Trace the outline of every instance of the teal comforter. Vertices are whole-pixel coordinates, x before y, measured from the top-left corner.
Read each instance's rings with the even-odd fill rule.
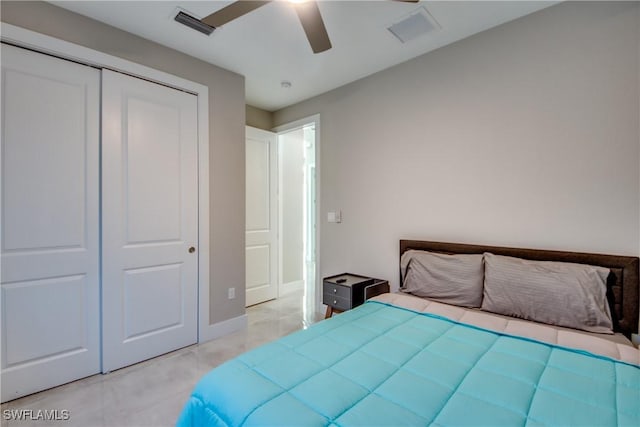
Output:
[[[247,426],[260,425],[298,426],[459,425],[512,426],[529,425],[640,426],[640,368],[603,357],[488,331],[429,314],[420,313],[375,302],[369,303],[244,354],[218,367],[202,378],[187,403],[178,421],[178,426]]]

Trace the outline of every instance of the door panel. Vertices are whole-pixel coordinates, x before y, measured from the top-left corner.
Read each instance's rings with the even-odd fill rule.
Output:
[[[82,298],[86,284],[85,275],[63,277],[13,283],[4,287],[4,299],[6,310],[6,339],[7,347],[6,360],[7,366],[14,366],[26,361],[41,359],[48,356],[73,352],[87,347],[87,337],[85,332],[86,306]],[[45,299],[47,303],[38,314],[39,319],[33,319],[33,313],[23,309],[41,299]]]
[[[270,226],[270,150],[270,143],[268,139],[259,139],[248,132],[246,144],[246,185],[248,196],[246,200],[246,230],[249,232],[258,232],[269,230]]]
[[[127,243],[175,242],[180,240],[180,199],[181,165],[180,110],[172,105],[161,105],[142,99],[132,98],[128,100],[124,126],[128,133],[127,137],[123,141],[124,162],[126,170],[125,185],[127,189],[126,196]],[[153,161],[149,161],[151,152]]]
[[[252,268],[247,269],[246,276],[247,291],[252,291],[265,286],[269,286],[271,282],[270,271],[270,245],[261,245],[257,246],[249,247],[246,250],[246,261]]]
[[[2,402],[100,372],[99,338],[99,167],[100,73],[97,69],[2,44],[2,207],[1,280]]]
[[[181,278],[183,274],[181,264],[175,264],[125,270],[124,285],[124,323],[125,329],[124,336],[125,342],[140,338],[148,334],[180,326],[184,315],[182,311],[184,304],[182,300],[183,288]],[[148,300],[148,296],[154,293],[154,299],[158,306],[165,308],[162,310],[139,310],[140,307],[144,307]]]
[[[190,94],[121,74],[105,70],[103,74],[103,291],[103,373],[195,343],[197,339],[197,253],[189,253],[189,247],[197,247],[197,203],[198,181],[197,144],[197,98]]]
[[[247,126],[246,141],[246,304],[248,306],[263,302],[277,297],[277,198],[276,194],[277,188],[277,158],[276,135],[272,133]]]

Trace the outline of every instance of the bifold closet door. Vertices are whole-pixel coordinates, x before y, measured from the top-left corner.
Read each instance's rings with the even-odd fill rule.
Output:
[[[198,225],[197,96],[111,71],[103,70],[102,111],[102,243],[103,269],[102,284],[103,318],[103,373],[192,344],[197,341],[197,249]]]
[[[1,255],[1,394],[2,402],[100,372],[99,239],[99,167],[100,71],[86,66],[2,44],[2,74]]]

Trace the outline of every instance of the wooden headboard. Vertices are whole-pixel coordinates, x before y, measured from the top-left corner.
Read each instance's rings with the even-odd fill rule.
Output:
[[[527,249],[452,243],[410,240],[400,240],[400,257],[406,251],[411,249],[453,254],[480,254],[486,252],[490,252],[497,255],[509,256],[538,261],[558,261],[593,265],[609,268],[611,272],[608,279],[607,288],[607,295],[614,323],[614,331],[622,333],[628,337],[633,333],[638,333],[639,307],[639,290],[640,286],[639,273],[640,259],[637,257],[571,252]],[[402,275],[399,281],[402,285]]]

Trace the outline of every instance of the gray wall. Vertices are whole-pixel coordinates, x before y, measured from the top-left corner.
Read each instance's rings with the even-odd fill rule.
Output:
[[[286,284],[303,280],[303,265],[304,257],[303,234],[303,225],[304,221],[303,210],[304,166],[304,155],[305,145],[303,129],[301,128],[281,135],[279,147],[280,162],[281,186],[280,191],[281,203],[282,229],[280,234],[282,238],[282,283]]]
[[[271,131],[273,127],[273,113],[268,111],[257,108],[250,105],[246,105],[246,125],[265,130]]]
[[[350,271],[389,279],[398,286],[398,239],[408,238],[640,255],[640,195],[639,72],[640,16],[638,3],[566,2],[466,39],[328,93],[274,113],[274,126],[319,113],[321,117],[321,276]],[[342,208],[342,224],[327,224],[325,212]]]
[[[245,110],[244,77],[233,73],[107,25],[43,2],[1,2],[1,17],[2,21],[94,49],[163,71],[209,86],[210,164],[210,239],[211,245],[210,320],[211,324],[242,315],[245,304],[243,292],[237,292],[238,298],[234,300],[227,300],[227,288],[234,287],[238,290],[245,289],[245,250],[244,246],[245,190],[244,156]]]

